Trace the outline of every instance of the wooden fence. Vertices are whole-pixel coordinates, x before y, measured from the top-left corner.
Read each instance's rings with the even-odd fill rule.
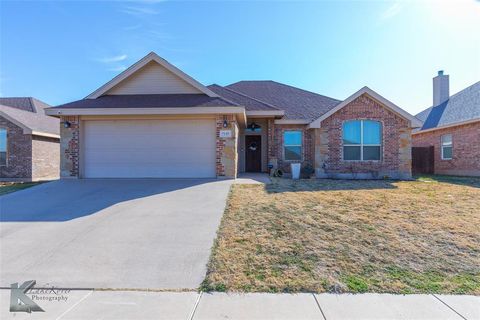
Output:
[[[434,146],[428,147],[412,147],[412,174],[434,174]]]

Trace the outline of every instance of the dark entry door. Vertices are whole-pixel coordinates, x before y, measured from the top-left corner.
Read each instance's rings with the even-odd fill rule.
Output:
[[[245,138],[245,144],[246,166],[246,172],[261,172],[261,135],[246,135]]]

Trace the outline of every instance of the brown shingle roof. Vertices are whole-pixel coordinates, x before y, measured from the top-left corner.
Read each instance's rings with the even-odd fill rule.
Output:
[[[8,106],[0,105],[0,116],[4,117],[13,122],[14,123],[19,124],[35,132],[59,135],[59,128],[60,124],[59,119],[45,115],[42,109],[40,113],[22,110],[14,107]]]
[[[138,95],[107,95],[94,99],[84,99],[57,106],[54,108],[66,108],[70,109],[81,108],[164,108],[187,107],[214,107],[237,106],[235,103],[219,97],[210,97],[204,94],[140,94]]]
[[[336,106],[336,105],[342,101],[332,98],[273,81],[241,81],[225,87],[266,103],[286,112],[284,119],[301,119],[311,121],[316,119]]]
[[[6,106],[17,109],[32,112],[42,112],[43,114],[43,109],[51,106],[39,100],[32,97],[2,97],[0,100],[0,105]]]
[[[240,105],[244,106],[247,111],[254,111],[275,110],[281,110],[277,108],[243,94],[227,88],[220,86],[216,84],[211,85],[207,86],[210,90],[223,97]]]

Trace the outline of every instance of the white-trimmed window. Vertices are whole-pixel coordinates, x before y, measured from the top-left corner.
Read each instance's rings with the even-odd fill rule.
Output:
[[[302,160],[302,131],[284,131],[284,160],[295,161]]]
[[[441,136],[441,156],[442,160],[451,160],[453,157],[452,136],[451,134],[450,134],[446,134]]]
[[[342,127],[343,131],[343,160],[352,161],[367,161],[371,160],[378,161],[381,159],[382,150],[382,126],[380,122],[371,120],[350,120],[344,122]]]
[[[7,130],[4,128],[0,128],[0,166],[6,166],[7,164]]]

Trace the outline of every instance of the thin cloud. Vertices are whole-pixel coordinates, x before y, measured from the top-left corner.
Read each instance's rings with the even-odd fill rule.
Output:
[[[108,71],[117,72],[121,72],[127,69],[127,67],[123,65],[115,67],[113,67],[108,69]]]
[[[154,4],[168,1],[166,0],[127,0],[124,2],[131,2],[135,3]]]
[[[111,63],[118,62],[126,60],[128,56],[125,54],[121,54],[123,55],[120,55],[108,57],[102,58],[97,60],[103,63]]]
[[[141,23],[136,25],[123,27],[123,29],[127,31],[136,30],[142,27]]]
[[[152,36],[159,39],[172,39],[172,36],[169,34],[168,33],[156,30],[149,30],[148,33]]]
[[[137,7],[130,6],[126,6],[128,7],[124,7],[121,11],[127,14],[132,15],[138,16],[149,15],[155,15],[159,13],[158,11],[152,8],[146,7],[141,7],[135,6]]]
[[[398,2],[396,2],[394,3],[384,11],[382,13],[379,18],[383,21],[388,20],[394,17],[400,13],[402,9],[402,5]]]
[[[140,3],[153,4],[167,1],[165,0],[132,0],[135,2]]]

